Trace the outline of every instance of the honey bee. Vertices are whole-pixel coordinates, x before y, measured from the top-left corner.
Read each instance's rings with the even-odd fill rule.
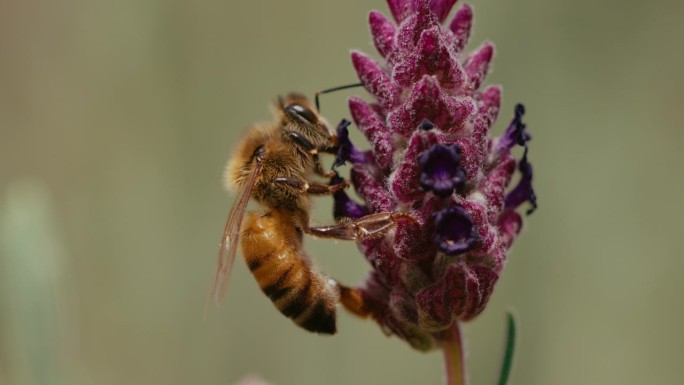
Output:
[[[324,334],[334,334],[336,330],[336,304],[341,301],[359,315],[363,315],[360,292],[343,286],[320,272],[305,253],[302,246],[304,233],[314,236],[347,240],[358,240],[382,235],[392,227],[398,214],[390,213],[377,213],[353,220],[344,220],[331,226],[310,227],[311,196],[331,194],[349,186],[345,181],[330,185],[311,181],[314,174],[327,179],[337,174],[333,171],[325,172],[319,157],[320,153],[337,153],[337,136],[304,96],[291,94],[283,98],[279,98],[275,106],[275,122],[270,124],[257,124],[248,130],[236,149],[226,168],[226,182],[229,188],[238,189],[236,200],[230,212],[221,240],[209,298],[213,297],[218,307],[226,292],[228,280],[239,240],[246,263],[264,293],[283,314],[299,326],[309,331]],[[264,207],[263,211],[244,212],[251,197]]]

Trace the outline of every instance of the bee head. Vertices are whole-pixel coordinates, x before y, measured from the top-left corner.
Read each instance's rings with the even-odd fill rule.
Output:
[[[313,144],[317,148],[326,148],[330,147],[334,140],[334,134],[325,119],[320,116],[315,108],[304,96],[297,94],[290,94],[283,98],[278,98],[278,109],[282,126],[288,130],[295,131]]]

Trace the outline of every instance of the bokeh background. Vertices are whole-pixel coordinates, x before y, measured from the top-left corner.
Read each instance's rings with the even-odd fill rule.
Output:
[[[417,354],[398,339],[384,337],[376,325],[341,313],[338,336],[327,338],[305,333],[277,313],[239,259],[224,306],[201,319],[220,233],[233,198],[220,187],[223,166],[232,148],[250,122],[270,120],[268,106],[275,96],[294,89],[306,93],[355,81],[348,53],[354,47],[373,53],[365,19],[370,8],[388,11],[383,1],[169,1],[1,0],[0,5],[0,384],[231,384],[250,372],[277,384],[440,384],[443,376],[440,353]],[[530,151],[540,208],[529,220],[486,312],[465,327],[472,384],[495,384],[503,350],[506,309],[514,308],[520,320],[520,343],[513,375],[515,384],[681,384],[684,377],[684,292],[682,243],[684,135],[682,124],[684,3],[673,1],[473,0],[476,18],[471,48],[488,39],[497,43],[497,55],[489,83],[504,84],[504,103],[497,130],[502,131],[517,101],[527,104],[526,121],[534,137]],[[360,283],[369,268],[353,245],[309,239],[307,248],[324,269],[346,283]],[[332,123],[346,116],[346,98],[356,90],[323,97],[323,111]],[[330,222],[330,199],[317,199],[317,222]]]

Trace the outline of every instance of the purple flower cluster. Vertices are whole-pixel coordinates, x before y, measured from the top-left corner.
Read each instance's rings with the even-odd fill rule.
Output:
[[[384,237],[360,241],[359,247],[374,269],[360,290],[369,312],[386,333],[397,335],[419,350],[429,350],[446,338],[447,330],[454,322],[470,320],[482,312],[505,264],[508,251],[523,225],[517,208],[527,202],[536,208],[536,200],[532,186],[532,169],[527,159],[527,143],[530,138],[522,121],[524,107],[518,104],[513,120],[501,137],[493,138],[488,134],[499,113],[501,89],[495,85],[481,89],[494,53],[494,46],[487,42],[468,55],[461,53],[468,41],[473,18],[472,9],[467,5],[460,6],[449,26],[443,24],[456,0],[387,0],[396,25],[379,12],[371,11],[369,21],[375,47],[385,61],[378,62],[359,52],[352,52],[352,61],[363,87],[376,99],[372,104],[354,96],[348,101],[353,121],[370,143],[370,150],[361,151],[350,142],[346,122],[337,127],[341,147],[336,164],[351,163],[351,182],[365,204],[356,203],[343,191],[335,192],[335,218],[356,218],[377,212],[398,212],[411,214],[415,221],[400,216],[393,231]],[[517,162],[511,152],[516,145],[525,147],[523,158]],[[516,187],[508,188],[516,169],[522,174]]]

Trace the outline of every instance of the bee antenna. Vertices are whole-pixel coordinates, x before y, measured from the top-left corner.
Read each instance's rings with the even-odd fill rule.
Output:
[[[363,83],[356,83],[352,84],[349,84],[341,86],[339,86],[327,89],[316,92],[315,97],[315,105],[318,112],[320,112],[320,108],[319,97],[322,94],[332,93],[333,92],[356,87],[363,86]]]
[[[276,102],[278,107],[281,109],[285,108],[284,107],[285,100],[283,96],[278,94]]]

